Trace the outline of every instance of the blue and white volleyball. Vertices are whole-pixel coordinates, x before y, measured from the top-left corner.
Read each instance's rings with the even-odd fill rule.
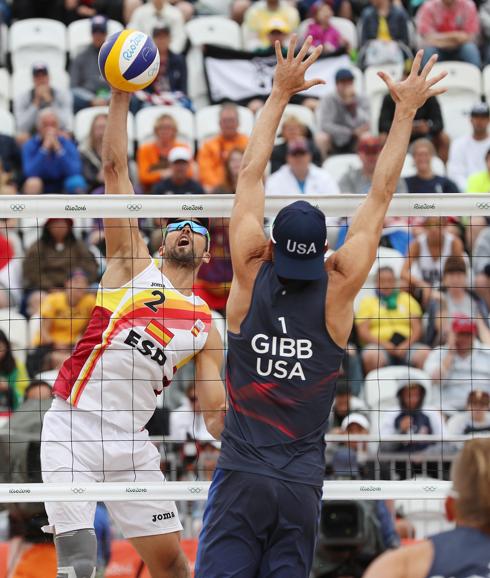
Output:
[[[127,92],[132,92],[143,89],[151,84],[155,79],[159,71],[160,62],[159,53],[151,37],[139,31],[127,29],[111,35],[100,49],[98,60],[101,74],[112,87]]]

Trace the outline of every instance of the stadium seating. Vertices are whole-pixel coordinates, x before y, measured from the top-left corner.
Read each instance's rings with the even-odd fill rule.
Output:
[[[75,139],[78,143],[82,143],[89,135],[93,120],[98,114],[108,113],[108,107],[104,106],[85,108],[77,113],[74,118],[74,126],[73,131]],[[134,157],[134,142],[135,138],[134,123],[134,116],[129,112],[127,125],[128,131],[128,151],[130,156]]]
[[[365,88],[365,93],[370,102],[371,108],[371,129],[374,134],[378,134],[378,121],[383,99],[388,90],[384,82],[379,77],[377,73],[382,70],[390,74],[394,80],[398,80],[402,78],[403,66],[400,64],[390,64],[381,66],[371,66],[366,69],[364,74]]]
[[[11,80],[9,72],[6,68],[0,68],[0,109],[9,110],[10,106],[11,92]]]
[[[194,47],[206,44],[215,44],[235,49],[242,48],[241,34],[239,25],[235,22],[227,18],[219,16],[208,16],[193,19],[186,24],[186,32],[192,46]]]
[[[219,133],[219,112],[221,107],[218,105],[212,105],[204,108],[198,111],[195,116],[196,126],[196,137],[199,143]],[[237,107],[239,114],[239,131],[249,135],[252,131],[254,123],[254,115],[247,107]]]
[[[30,68],[34,62],[43,62],[51,68],[64,68],[66,64],[66,53],[67,49],[66,36],[66,27],[62,23],[55,20],[39,18],[16,21],[11,25],[9,33],[9,49],[14,72],[24,68]]]
[[[67,31],[67,45],[70,59],[72,59],[87,45],[91,43],[91,24],[90,19],[85,19],[77,20],[68,25]],[[108,36],[123,29],[122,24],[114,20],[108,20]]]
[[[338,183],[344,174],[351,170],[360,168],[362,166],[360,158],[357,154],[342,154],[328,157],[323,164],[323,167]]]
[[[8,110],[4,109],[0,109],[0,118],[1,134],[3,134],[14,137],[16,133],[15,130],[15,120],[13,114]]]
[[[431,381],[429,375],[422,370],[416,368],[404,366],[387,366],[372,371],[367,374],[365,381],[364,397],[367,404],[372,410],[393,409],[399,406],[396,394],[399,380],[407,377],[425,385],[427,390],[426,397],[424,401],[425,405],[430,404],[431,396]]]
[[[30,68],[23,67],[19,68],[16,68],[11,79],[11,98],[14,99],[27,91],[32,89],[33,83],[32,73]],[[51,86],[60,90],[69,89],[70,83],[69,75],[64,69],[56,67],[50,67],[49,72]]]
[[[416,175],[416,170],[413,158],[411,154],[407,154],[402,170],[401,176],[404,178]],[[431,164],[434,174],[441,176],[446,176],[446,168],[442,160],[439,157],[435,156],[432,159]]]

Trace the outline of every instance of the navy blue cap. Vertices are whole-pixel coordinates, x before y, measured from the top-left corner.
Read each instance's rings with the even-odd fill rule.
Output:
[[[274,222],[271,235],[275,247],[274,256],[275,269],[278,276],[286,279],[313,280],[319,279],[325,274],[324,263],[324,258],[326,242],[326,227],[325,214],[305,201],[297,201],[280,210]]]
[[[347,68],[342,68],[338,70],[337,71],[335,75],[335,81],[336,83],[346,81],[352,81],[354,80],[354,76],[351,70]]]

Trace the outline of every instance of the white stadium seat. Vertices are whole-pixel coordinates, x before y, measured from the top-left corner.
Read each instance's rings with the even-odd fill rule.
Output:
[[[0,62],[2,66],[6,66],[6,61],[8,50],[8,26],[3,22],[0,26]]]
[[[178,138],[185,140],[194,152],[195,131],[194,124],[194,116],[192,112],[187,109],[177,106],[154,106],[141,109],[136,115],[135,120],[136,141],[140,144],[153,138],[154,134],[154,126],[157,119],[165,113],[173,117],[178,127]]]
[[[13,114],[8,110],[0,109],[0,134],[2,134],[14,137],[16,133],[15,128],[15,120]]]
[[[346,18],[338,17],[333,16],[330,20],[332,26],[338,30],[342,36],[344,38],[348,41],[351,49],[357,49],[358,45],[358,36],[356,27],[352,21]]]
[[[234,0],[199,0],[199,13],[207,15],[219,15],[228,18]]]
[[[66,52],[67,48],[66,37],[66,26],[60,22],[52,19],[34,18],[14,22],[10,28],[9,37],[9,50],[11,54],[12,66],[14,71],[25,67],[30,68],[34,62],[42,62],[51,67],[65,68],[66,62]]]
[[[416,170],[413,157],[411,154],[407,154],[404,163],[402,170],[401,176],[404,178],[416,175]],[[443,161],[439,157],[435,156],[432,159],[431,164],[434,174],[441,176],[446,176],[446,168]]]
[[[9,72],[6,68],[0,68],[0,109],[9,110],[10,106],[11,92],[11,80]]]
[[[490,64],[486,66],[485,66],[482,72],[482,91],[485,97],[487,102],[490,102]]]
[[[288,104],[282,117],[278,130],[278,135],[281,132],[284,119],[290,116],[296,117],[300,121],[306,126],[308,127],[312,134],[316,132],[317,126],[315,120],[315,116],[312,110],[305,106],[294,104]],[[260,115],[260,110],[258,112]]]
[[[212,105],[204,108],[198,111],[195,116],[196,124],[196,137],[199,143],[219,133],[219,114],[221,107],[220,105]],[[239,120],[239,132],[249,135],[251,134],[254,124],[254,115],[247,107],[238,106]]]
[[[74,118],[74,123],[73,132],[75,139],[78,143],[82,143],[89,135],[93,120],[97,115],[101,114],[108,113],[108,107],[104,106],[84,108],[76,114]],[[134,118],[132,114],[128,113],[127,125],[128,137],[128,149],[130,156],[133,156],[134,150]]]
[[[2,308],[0,311],[0,329],[4,332],[11,343],[14,354],[23,357],[29,346],[28,328],[27,321],[15,308]]]
[[[442,94],[438,98],[442,111],[445,129],[452,139],[462,135],[471,133],[471,126],[469,116],[473,103],[480,101],[482,89],[482,77],[479,68],[469,63],[452,61],[447,61],[440,63],[435,63],[430,76],[434,76],[445,69],[449,74],[440,82],[440,86],[448,89],[446,93]]]
[[[338,155],[329,156],[323,164],[323,168],[333,177],[338,184],[342,176],[351,170],[361,168],[362,164],[360,158],[357,154],[342,154]]]
[[[432,386],[430,376],[424,371],[416,368],[405,366],[388,366],[369,372],[365,378],[364,391],[365,400],[369,408],[373,410],[392,409],[400,406],[396,398],[396,394],[399,381],[409,379],[424,384],[427,390],[427,394],[424,400],[424,405],[430,404]]]
[[[85,47],[90,44],[92,39],[91,32],[91,20],[87,18],[74,21],[68,25],[67,32],[68,51],[71,59],[73,59]],[[111,19],[112,20],[108,20],[108,34],[109,36],[123,29],[123,25],[119,22]]]
[[[380,66],[371,66],[366,69],[364,73],[365,91],[366,95],[370,102],[371,108],[371,130],[373,134],[378,134],[378,122],[383,98],[388,91],[386,85],[379,77],[377,73],[382,70],[389,73],[394,80],[402,79],[403,67],[401,64],[388,64]]]
[[[235,49],[240,49],[242,46],[240,26],[234,21],[228,18],[219,16],[204,16],[193,19],[186,24],[186,33],[193,47],[211,44],[224,46]]]

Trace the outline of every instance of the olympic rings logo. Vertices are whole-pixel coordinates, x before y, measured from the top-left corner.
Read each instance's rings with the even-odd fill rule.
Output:
[[[142,204],[128,204],[127,206],[128,210],[133,211],[138,211],[142,209]]]
[[[196,495],[201,493],[202,492],[202,488],[198,487],[191,487],[187,490],[192,494]]]
[[[425,486],[421,489],[426,492],[428,493],[432,493],[436,491],[436,487],[434,486]]]
[[[83,488],[77,487],[73,487],[75,488],[71,488],[72,493],[79,495],[84,494],[86,490]]]
[[[11,210],[16,212],[20,212],[24,210],[25,209],[25,205],[23,204],[11,204],[10,207]]]
[[[486,210],[490,209],[490,203],[484,202],[477,202],[476,204],[476,208],[480,209],[484,209]]]

